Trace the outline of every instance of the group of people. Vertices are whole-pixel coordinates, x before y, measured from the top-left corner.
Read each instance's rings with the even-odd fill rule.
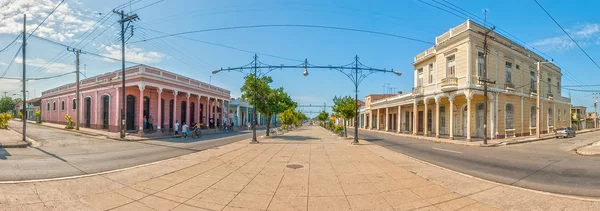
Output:
[[[143,121],[143,128],[147,130],[149,129],[152,132],[154,132],[154,129],[153,120],[151,116],[146,117],[144,114]]]
[[[200,128],[202,127],[202,123],[192,123],[191,126],[188,126],[184,121],[181,127],[181,136],[180,136],[179,132],[179,127],[180,125],[178,121],[176,119],[174,126],[173,125],[174,134],[175,136],[179,136],[181,137],[182,138],[186,138],[186,137],[191,135],[192,137],[197,136],[201,136],[201,133]]]

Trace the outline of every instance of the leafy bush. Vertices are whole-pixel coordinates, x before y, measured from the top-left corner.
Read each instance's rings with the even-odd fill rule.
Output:
[[[7,113],[3,113],[5,114],[0,114],[0,128],[5,129],[9,128],[8,127],[8,121],[12,119],[12,115],[11,115]]]
[[[329,121],[328,124],[328,129],[330,130],[334,130],[335,128],[335,124],[331,121]]]
[[[38,111],[35,113],[36,119],[36,123],[41,124],[42,123],[41,120],[41,113],[42,112]]]
[[[321,123],[320,121],[319,126],[324,127],[324,123],[322,121]]]
[[[336,127],[335,126],[334,133],[341,134],[343,133],[344,129],[345,128],[341,125],[340,125]]]
[[[287,126],[285,125],[281,125],[280,129],[282,130],[286,130],[287,128]]]
[[[18,115],[21,120],[23,120],[23,116],[22,112],[18,112]]]
[[[64,118],[65,118],[66,121],[67,119],[67,126],[66,124],[65,129],[73,129],[74,127],[74,123],[70,115],[66,114]]]

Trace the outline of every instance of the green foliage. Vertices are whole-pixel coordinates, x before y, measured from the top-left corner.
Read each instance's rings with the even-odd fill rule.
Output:
[[[329,114],[325,111],[322,111],[318,116],[317,114],[317,119],[324,122],[325,121],[329,118]]]
[[[344,126],[340,125],[336,127],[335,126],[334,133],[341,134],[342,134],[344,130]]]
[[[327,127],[329,128],[327,129],[333,130],[335,127],[335,123],[334,125],[333,121],[329,121]]]
[[[321,123],[320,121],[319,126],[324,127],[324,123],[322,121]]]
[[[292,108],[290,108],[281,113],[280,118],[281,122],[285,125],[290,125],[295,123],[296,121],[296,117]]]
[[[36,117],[36,123],[41,124],[42,123],[41,120],[41,112],[40,111],[36,111],[35,115]]]
[[[8,97],[4,97],[0,99],[0,113],[11,112],[9,111],[13,110],[16,104],[16,103],[12,98]]]
[[[579,123],[580,121],[577,116],[576,116],[574,111],[571,111],[572,122],[574,122]]]
[[[7,129],[8,127],[8,121],[12,119],[12,115],[7,113],[2,114],[1,112],[0,115],[0,128],[3,129]]]
[[[23,113],[22,112],[18,112],[18,114],[19,118],[23,120]]]
[[[287,128],[287,126],[285,125],[281,125],[280,128],[282,130],[286,130]]]
[[[73,129],[74,127],[74,123],[70,115],[66,114],[64,118],[65,118],[66,121],[67,119],[67,126],[66,124],[65,129]]]
[[[334,105],[332,109],[336,116],[341,118],[344,119],[351,119],[355,117],[356,115],[356,102],[352,97],[348,96],[338,98],[337,96],[333,98]]]

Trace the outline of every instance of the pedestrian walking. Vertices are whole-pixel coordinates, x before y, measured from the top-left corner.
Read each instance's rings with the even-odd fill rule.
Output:
[[[234,131],[234,123],[235,122],[231,121],[231,131]]]
[[[176,119],[174,126],[173,125],[174,135],[177,136],[179,135],[178,131],[179,127],[179,124],[177,120]]]
[[[182,138],[186,138],[189,135],[188,126],[185,122],[183,122],[182,129]]]

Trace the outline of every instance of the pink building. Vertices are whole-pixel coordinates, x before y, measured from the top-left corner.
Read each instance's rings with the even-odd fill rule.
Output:
[[[224,121],[223,117],[227,116],[226,112],[230,97],[230,91],[225,89],[214,86],[186,77],[145,65],[138,65],[126,69],[126,93],[125,120],[126,130],[130,133],[136,133],[142,136],[144,132],[152,131],[150,127],[143,128],[144,117],[152,123],[154,131],[168,131],[177,120],[180,124],[185,121],[189,124],[200,122],[209,127],[221,126]],[[83,106],[80,110],[80,127],[85,127],[115,132],[119,132],[119,111],[121,107],[121,70],[92,77],[80,81],[80,98]],[[65,115],[69,114],[75,122],[76,114],[75,83],[70,83],[42,92],[41,100],[42,108],[42,121],[55,123],[66,124]]]

